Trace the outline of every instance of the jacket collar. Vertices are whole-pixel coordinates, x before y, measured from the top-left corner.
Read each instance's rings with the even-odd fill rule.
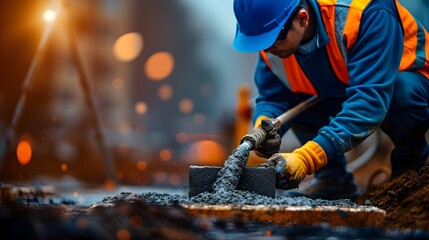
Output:
[[[323,47],[327,44],[328,44],[330,40],[326,31],[325,27],[323,23],[322,17],[321,15],[319,6],[316,0],[307,0],[307,1],[309,5],[313,10],[314,14],[315,12],[316,23],[317,47],[319,48]]]

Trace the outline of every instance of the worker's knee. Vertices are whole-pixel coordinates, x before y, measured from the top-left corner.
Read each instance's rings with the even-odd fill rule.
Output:
[[[423,77],[419,73],[409,72],[400,72],[397,76],[395,83],[394,92],[392,98],[391,107],[394,107],[396,111],[400,112],[410,110],[410,108],[414,108],[417,106],[421,106],[424,104],[427,109],[428,93],[428,88],[427,84],[423,84],[419,78]],[[427,81],[427,79],[424,80]]]
[[[413,72],[399,72],[395,82],[394,92],[386,119],[392,121],[396,127],[400,127],[403,128],[421,123],[429,119],[429,109],[428,105],[429,99],[429,80],[419,73]]]

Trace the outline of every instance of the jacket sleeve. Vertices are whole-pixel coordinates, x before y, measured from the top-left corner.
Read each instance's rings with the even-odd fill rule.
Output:
[[[253,123],[255,123],[256,119],[261,116],[267,116],[273,118],[275,118],[281,114],[286,111],[292,106],[297,103],[298,99],[287,87],[269,68],[260,55],[259,55],[256,67],[254,79],[258,92],[258,94],[255,100],[256,106],[255,104],[253,119]],[[279,134],[282,135],[290,128],[290,124],[285,123],[279,130]]]
[[[347,64],[349,75],[349,86],[346,90],[347,99],[343,104],[342,110],[332,119],[329,125],[320,129],[317,137],[313,140],[319,144],[326,152],[328,159],[340,156],[360,143],[373,133],[383,120],[388,110],[394,87],[394,82],[397,75],[402,54],[403,44],[403,35],[401,25],[394,12],[384,9],[377,9],[372,11],[366,11],[361,19],[361,23],[357,41],[349,53]]]

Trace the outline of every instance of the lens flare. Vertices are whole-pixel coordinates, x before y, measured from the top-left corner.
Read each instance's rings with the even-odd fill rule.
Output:
[[[51,22],[55,21],[55,20],[57,16],[57,12],[51,9],[44,11],[43,17],[46,22]]]

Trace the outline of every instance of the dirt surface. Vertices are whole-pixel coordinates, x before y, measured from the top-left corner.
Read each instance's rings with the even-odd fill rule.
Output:
[[[399,231],[395,229],[375,228],[365,228],[331,227],[327,225],[313,226],[291,226],[287,227],[248,221],[244,222],[236,219],[228,219],[202,218],[190,216],[183,208],[174,204],[169,206],[155,205],[149,205],[141,201],[137,200],[132,202],[125,202],[119,201],[108,207],[101,207],[92,209],[84,208],[72,208],[61,206],[40,206],[4,205],[0,206],[1,224],[1,234],[3,239],[119,239],[123,240],[134,239],[326,239],[330,238],[337,239],[429,239],[429,233],[418,230],[405,231]]]
[[[14,201],[0,203],[1,237],[7,239],[166,239],[325,239],[334,237],[336,239],[429,239],[429,165],[417,171],[410,171],[363,196],[354,203],[347,200],[332,201],[314,200],[303,198],[271,198],[253,195],[247,192],[231,191],[229,195],[203,193],[192,198],[181,195],[154,193],[135,193],[123,192],[117,195],[105,198],[90,208],[77,205],[72,201],[56,196],[44,197],[27,195],[20,197]],[[386,211],[385,221],[378,226],[360,228],[346,227],[335,227],[327,225],[303,226],[281,226],[253,221],[242,221],[238,218],[222,219],[197,217],[189,214],[180,204],[202,204],[206,202],[215,203],[252,204],[264,205],[269,204],[302,205],[330,205],[334,204],[352,206],[356,204],[363,205],[375,206]]]
[[[382,227],[406,229],[420,229],[429,230],[429,166],[425,166],[418,170],[410,170],[398,177],[390,181],[383,185],[376,188],[367,194],[359,198],[357,202],[361,204],[370,204],[386,211],[387,214]]]
[[[216,200],[201,197],[214,197],[213,195],[203,194],[191,199],[181,195],[154,193],[123,193],[103,199],[98,205],[94,205],[90,208],[77,206],[73,202],[58,198],[44,198],[27,196],[16,201],[0,204],[1,236],[7,239],[160,239],[325,239],[334,237],[334,239],[429,239],[429,231],[424,231],[428,225],[427,211],[428,201],[423,199],[428,199],[427,169],[422,169],[421,172],[408,173],[402,177],[375,191],[361,200],[368,204],[372,204],[385,209],[388,217],[382,225],[375,227],[354,228],[345,226],[341,227],[335,227],[327,225],[303,226],[281,226],[253,221],[242,221],[238,218],[224,219],[192,217],[179,203],[201,203],[201,201],[209,201],[221,203],[229,199],[245,199],[249,197],[244,203],[265,204],[289,204],[330,205],[334,204],[343,205],[356,205],[348,200],[330,201],[305,199],[285,198],[274,199],[263,197],[258,197],[237,191],[233,191],[236,197],[220,197]],[[404,187],[410,182],[409,186],[417,191],[408,190]],[[417,176],[425,176],[426,184]],[[235,202],[239,204],[244,202]]]

